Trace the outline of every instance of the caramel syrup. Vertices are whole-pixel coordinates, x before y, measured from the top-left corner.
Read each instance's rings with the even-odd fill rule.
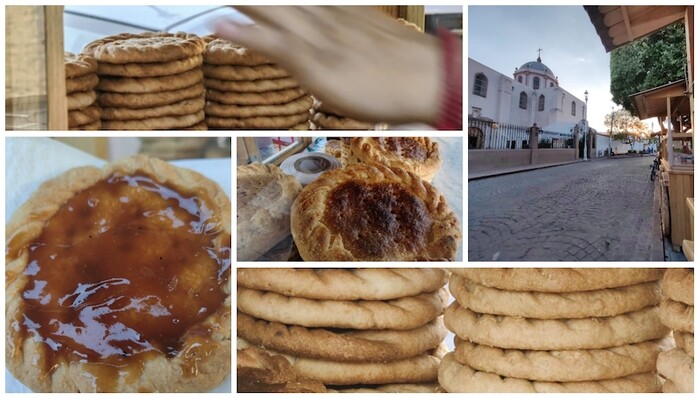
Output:
[[[161,354],[169,358],[180,356],[184,359],[183,371],[190,375],[194,359],[190,348],[183,354],[183,336],[189,329],[219,309],[225,299],[230,270],[230,234],[224,231],[204,193],[178,191],[144,174],[128,176],[115,174],[78,193],[60,208],[47,222],[40,236],[15,254],[28,250],[28,263],[24,272],[28,280],[22,291],[22,311],[11,325],[21,338],[32,337],[45,349],[39,366],[47,377],[62,362],[88,363],[95,372],[97,391],[111,391],[121,372],[138,371],[146,357]],[[205,356],[207,351],[195,351]]]

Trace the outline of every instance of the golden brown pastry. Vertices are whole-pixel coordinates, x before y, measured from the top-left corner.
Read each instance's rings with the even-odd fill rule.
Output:
[[[74,168],[44,183],[14,215],[6,227],[6,365],[13,375],[35,392],[202,392],[217,386],[230,371],[230,200],[218,185],[198,173],[143,156],[136,156],[100,168],[92,167]]]
[[[292,207],[291,221],[292,235],[302,258],[307,261],[372,261],[451,260],[455,258],[461,234],[457,217],[434,187],[416,175],[407,171],[378,164],[368,164],[360,163],[327,172],[302,190]]]
[[[373,162],[382,164],[387,166],[400,168],[416,174],[426,181],[430,182],[435,174],[439,170],[441,163],[438,144],[427,137],[357,137],[352,140],[351,144],[352,152],[359,162],[369,163]]]
[[[242,261],[253,261],[263,258],[266,252],[290,235],[290,217],[291,207],[293,202],[301,190],[301,184],[293,176],[285,174],[278,166],[258,163],[237,167],[237,260]]]

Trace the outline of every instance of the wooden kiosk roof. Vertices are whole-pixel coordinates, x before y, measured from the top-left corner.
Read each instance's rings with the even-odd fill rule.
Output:
[[[690,112],[690,105],[689,98],[686,91],[686,84],[684,79],[651,89],[650,89],[631,95],[639,115],[640,120],[655,117],[662,117],[667,116],[667,105],[666,98],[671,97],[671,110],[673,115],[688,115]]]
[[[583,6],[597,32],[607,52],[642,37],[650,34],[672,23],[684,18],[687,5],[679,5],[677,6]]]

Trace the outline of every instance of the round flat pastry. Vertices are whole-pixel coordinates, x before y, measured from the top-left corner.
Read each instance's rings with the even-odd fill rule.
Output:
[[[276,292],[284,295],[312,299],[339,300],[386,300],[418,295],[422,293],[433,292],[444,286],[447,280],[448,274],[443,268],[379,268],[325,269],[311,268],[307,269],[275,268],[238,268],[237,273],[237,282],[239,286],[259,290]]]
[[[307,110],[297,114],[289,115],[262,116],[242,117],[220,117],[207,115],[206,119],[206,123],[209,128],[240,129],[287,129],[298,128],[300,124],[308,123],[309,115]]]
[[[98,86],[99,82],[99,76],[95,73],[91,73],[84,75],[73,78],[66,78],[66,93],[69,94],[76,92],[81,92],[90,91],[94,89]]]
[[[237,260],[242,261],[257,260],[281,241],[290,235],[289,219],[292,203],[301,190],[301,184],[292,176],[285,174],[278,166],[258,163],[240,166],[236,170],[237,180]]]
[[[298,115],[307,115],[308,120],[308,112],[311,107],[312,101],[311,96],[303,96],[289,103],[273,105],[245,105],[223,104],[213,101],[207,101],[205,108],[206,114],[209,116],[225,118],[241,118],[266,117],[272,117]]]
[[[13,216],[6,227],[6,365],[16,378],[36,392],[202,392],[217,386],[230,371],[230,200],[218,185],[198,173],[143,156],[135,156],[100,168],[86,167],[72,169],[43,184]]]
[[[84,131],[93,130],[100,130],[102,125],[100,120],[96,120],[96,121],[81,125],[71,126],[69,126],[69,130],[80,130]]]
[[[203,77],[203,72],[198,68],[193,69],[177,74],[167,76],[145,77],[141,78],[127,77],[119,77],[101,76],[97,89],[108,92],[137,94],[157,93],[170,91],[187,88],[201,82]]]
[[[445,326],[459,337],[470,342],[507,349],[553,350],[600,349],[658,339],[668,335],[670,330],[662,324],[656,311],[656,306],[649,306],[640,310],[624,314],[607,317],[597,317],[570,319],[554,319],[546,320],[525,318],[521,317],[480,314],[459,306],[458,302],[453,302],[445,311]]]
[[[237,371],[237,393],[317,393],[327,392],[325,385],[318,381],[301,377],[293,368],[289,361],[280,355],[272,355],[263,349],[255,346],[248,346],[243,349],[239,348],[236,355]]]
[[[188,127],[196,124],[204,120],[204,113],[203,109],[193,113],[174,116],[167,116],[128,120],[103,120],[103,128],[106,130],[156,130],[179,129]]]
[[[638,310],[648,306],[656,305],[660,302],[661,296],[658,281],[637,284],[620,287],[589,291],[556,293],[552,292],[538,292],[502,290],[477,284],[456,274],[452,274],[450,281],[450,291],[462,307],[470,309],[477,313],[511,316],[539,319],[557,319],[613,316]]]
[[[252,66],[256,66],[270,64],[271,60],[262,54],[256,53],[246,48],[226,40],[217,38],[208,43],[204,56],[204,62],[208,64],[221,65]]]
[[[430,182],[435,174],[440,169],[441,161],[438,143],[427,137],[357,137],[352,140],[351,146],[353,153],[360,162],[368,163],[372,162],[407,170],[416,174],[426,181]]]
[[[102,112],[98,104],[93,104],[81,110],[74,110],[68,111],[68,124],[70,127],[83,125],[95,122],[100,120]]]
[[[204,96],[201,95],[197,98],[187,99],[171,104],[149,108],[130,108],[108,107],[102,108],[102,120],[134,120],[170,116],[187,115],[195,113],[204,109]]]
[[[188,87],[160,92],[148,93],[123,93],[99,92],[97,103],[103,107],[128,108],[136,109],[157,107],[176,103],[188,99],[199,97],[205,93],[203,83],[199,82]]]
[[[81,77],[89,74],[93,74],[97,72],[98,66],[97,62],[93,57],[82,54],[77,55],[69,52],[64,52],[65,75],[67,79]]]
[[[129,77],[150,77],[165,76],[177,74],[202,66],[203,58],[200,54],[191,57],[168,62],[156,63],[132,63],[122,64],[100,63],[98,67],[98,74],[105,75]]]
[[[505,377],[497,374],[475,370],[469,366],[458,362],[453,352],[443,358],[439,366],[438,377],[441,386],[449,393],[467,392],[476,393],[609,393],[656,393],[661,392],[661,382],[656,373],[644,373],[631,375],[619,378],[601,380],[574,382],[544,382],[525,379]]]
[[[96,100],[96,92],[93,90],[83,92],[75,92],[67,95],[67,103],[69,111],[77,110],[81,110],[86,108],[94,104]]]
[[[374,130],[376,124],[368,122],[365,122],[350,118],[327,113],[322,112],[318,112],[314,115],[313,122],[323,129],[332,130]]]
[[[694,305],[694,269],[679,269],[667,269],[664,274],[664,277],[662,281],[662,290],[665,296],[675,301],[684,303],[688,305]]]
[[[252,81],[264,79],[273,79],[289,77],[288,72],[282,68],[273,64],[253,66],[216,65],[204,63],[203,67],[204,75],[207,77],[223,80],[236,81]]]
[[[672,341],[668,339],[654,340],[608,348],[591,350],[537,351],[506,349],[476,344],[456,337],[454,355],[458,362],[469,366],[476,370],[489,372],[507,377],[538,381],[563,382],[603,380],[656,371],[656,361],[660,351],[672,349]]]
[[[269,91],[274,91],[298,87],[298,82],[292,78],[289,77],[274,79],[249,80],[243,81],[223,80],[205,77],[204,83],[207,88],[211,88],[222,91],[245,92],[255,92],[257,93]]]
[[[319,359],[299,357],[275,351],[268,348],[262,348],[272,355],[280,355],[285,357],[293,367],[296,372],[303,377],[323,382],[326,385],[384,384],[397,383],[426,383],[436,381],[439,363],[446,349],[446,345],[442,344],[436,348],[413,357],[391,361],[379,362],[342,362]],[[237,344],[238,350],[255,346],[243,339],[237,338]]]
[[[142,63],[161,63],[188,58],[202,54],[206,45],[205,40],[194,34],[179,32],[174,33],[164,32],[144,32],[139,34],[123,33],[98,39],[90,43],[83,49],[83,53],[92,56],[100,62],[115,64]]]
[[[521,291],[552,292],[560,293],[565,292],[586,291],[617,287],[658,280],[662,278],[664,270],[656,268],[453,268],[452,272],[483,286],[496,288],[504,290]]]
[[[288,325],[255,318],[239,311],[237,317],[237,333],[239,337],[263,347],[298,356],[312,358],[351,362],[396,360],[416,356],[441,344],[447,333],[440,316],[427,324],[412,330],[337,330],[322,328],[307,328],[295,325]]]
[[[291,224],[293,237],[302,258],[307,261],[366,261],[451,260],[455,258],[461,234],[457,216],[449,208],[443,196],[431,185],[412,173],[378,164],[364,164],[360,163],[327,172],[303,189],[292,207]]]

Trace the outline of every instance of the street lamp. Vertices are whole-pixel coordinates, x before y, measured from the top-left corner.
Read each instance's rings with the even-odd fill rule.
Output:
[[[614,116],[614,107],[615,106],[611,107],[611,118],[610,122],[611,126],[610,128],[609,143],[609,147],[608,156],[612,156],[612,150],[611,146],[613,138],[613,134]]]
[[[584,94],[585,98],[586,105],[585,105],[583,114],[584,138],[584,155],[583,159],[584,161],[588,161],[587,152],[587,140],[588,130],[587,115],[586,117],[587,111],[588,94],[587,89]]]

